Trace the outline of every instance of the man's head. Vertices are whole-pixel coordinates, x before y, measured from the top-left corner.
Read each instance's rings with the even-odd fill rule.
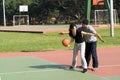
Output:
[[[88,20],[86,19],[85,18],[82,22],[82,27],[87,27],[88,23]]]

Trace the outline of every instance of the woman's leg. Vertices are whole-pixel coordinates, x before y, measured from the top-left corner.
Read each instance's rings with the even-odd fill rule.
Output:
[[[77,60],[77,57],[79,48],[77,43],[74,44],[73,54],[72,67],[75,68],[77,64],[76,65]]]
[[[85,42],[81,43],[80,44],[80,49],[81,59],[82,67],[85,69],[87,69],[87,63],[85,57]]]

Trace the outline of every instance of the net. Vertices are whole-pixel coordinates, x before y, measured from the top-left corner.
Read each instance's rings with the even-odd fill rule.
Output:
[[[14,15],[13,18],[13,26],[17,26],[20,25],[18,26],[23,25],[29,25],[29,15]]]
[[[95,21],[95,25],[108,24],[109,24],[110,18],[109,19],[109,14],[107,9],[103,10],[96,10],[94,11],[95,15],[94,17]],[[113,13],[114,24],[119,24],[119,20],[117,10],[115,9],[114,8]]]

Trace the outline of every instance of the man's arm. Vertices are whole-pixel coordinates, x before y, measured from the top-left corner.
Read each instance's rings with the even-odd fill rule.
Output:
[[[103,38],[102,38],[100,34],[96,33],[90,33],[82,31],[81,33],[85,35],[91,36],[95,36],[99,38],[97,39],[99,39],[103,42],[105,42]]]
[[[95,29],[92,27],[90,27],[90,31],[95,34],[95,36],[103,42],[105,42],[101,36],[101,35],[97,33]]]
[[[99,38],[102,42],[105,42],[101,35],[97,33],[95,33],[95,36]]]
[[[81,32],[83,35],[94,36],[96,35],[94,33],[84,32],[86,31],[81,31]]]

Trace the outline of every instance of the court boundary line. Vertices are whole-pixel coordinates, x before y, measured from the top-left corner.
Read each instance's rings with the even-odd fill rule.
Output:
[[[33,72],[37,73],[35,72],[40,72],[53,71],[62,70],[60,69],[47,69],[45,70],[39,70],[27,71],[20,71],[16,72],[18,71],[14,72],[6,72],[0,73],[0,75],[4,75],[7,74],[9,75],[16,74],[29,73],[35,73]],[[119,67],[120,65],[103,65],[105,66],[100,66],[101,68],[108,67]],[[63,66],[64,68],[68,68],[68,66]],[[1,77],[2,76],[0,76],[0,80],[2,80]],[[57,64],[56,63],[56,65],[57,65]],[[59,65],[59,64],[58,63],[58,65]],[[61,66],[61,65],[60,64],[60,66]]]
[[[98,66],[102,68],[109,67],[119,67],[120,65],[104,65],[102,66]]]
[[[0,73],[0,75],[12,75],[12,74],[22,74],[22,73],[36,73],[36,72],[57,71],[61,69],[47,69],[48,70],[18,71],[18,72],[17,71],[16,72],[3,72],[3,73]],[[1,77],[0,78],[1,78]],[[0,79],[1,80],[1,79]]]

